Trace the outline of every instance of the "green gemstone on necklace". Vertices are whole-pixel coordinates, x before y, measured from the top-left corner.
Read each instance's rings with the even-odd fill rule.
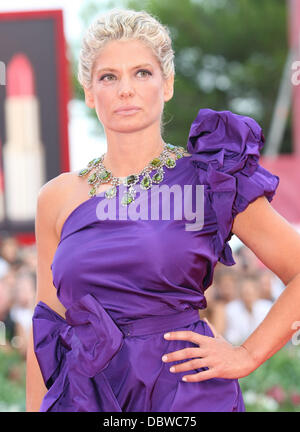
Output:
[[[94,173],[88,178],[88,183],[91,184],[95,183],[95,182],[97,179],[97,175],[98,174]]]
[[[176,159],[179,159],[183,157],[183,154],[177,153],[176,155]]]
[[[166,147],[172,150],[176,148],[176,146],[169,143],[168,144],[167,142]]]
[[[154,158],[150,163],[150,165],[154,167],[155,168],[159,167],[160,166],[161,166],[162,161],[158,158]]]
[[[133,174],[134,175],[130,175],[126,177],[124,181],[124,185],[130,186],[131,185],[136,184],[138,180],[138,176],[137,176]]]
[[[165,165],[169,168],[174,168],[176,165],[176,163],[174,159],[170,158],[169,157],[166,161]]]
[[[121,203],[124,206],[126,206],[130,204],[134,199],[132,195],[128,193],[125,193],[122,198]]]
[[[78,176],[83,176],[87,174],[90,170],[87,168],[83,168],[85,169],[80,170],[78,174]]]
[[[113,198],[116,194],[116,190],[117,192],[116,186],[112,186],[111,188],[106,191],[105,190],[105,194],[106,198]]]
[[[98,159],[96,158],[93,159],[89,162],[87,166],[90,167],[94,165],[94,162]]]
[[[109,171],[105,170],[103,171],[99,174],[99,178],[102,180],[104,180],[104,181],[109,179],[111,175]]]
[[[159,172],[157,172],[152,178],[152,182],[156,183],[160,183],[163,179],[163,175]]]
[[[151,179],[149,175],[145,175],[142,180],[140,186],[143,189],[149,189],[151,186]]]
[[[93,165],[94,167],[98,165],[100,163],[101,159],[101,157],[97,157],[99,158],[95,158],[93,161]]]
[[[89,192],[89,196],[92,197],[96,195],[96,188],[94,185],[91,190]]]

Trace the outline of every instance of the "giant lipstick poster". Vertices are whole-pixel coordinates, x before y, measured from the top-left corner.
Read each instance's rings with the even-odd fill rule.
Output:
[[[62,172],[69,171],[68,115],[67,106],[70,96],[70,86],[69,82],[70,72],[67,47],[64,36],[63,15],[61,10],[0,13],[0,55],[1,69],[0,92],[0,230],[8,231],[13,235],[34,237],[34,225],[38,193],[41,187],[48,181]]]

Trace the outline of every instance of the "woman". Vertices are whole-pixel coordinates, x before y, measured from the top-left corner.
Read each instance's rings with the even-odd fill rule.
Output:
[[[28,411],[226,411],[244,411],[244,404],[237,379],[250,373],[285,344],[292,336],[292,323],[300,319],[300,235],[269,205],[280,180],[259,165],[259,153],[264,141],[261,129],[253,119],[224,111],[201,109],[191,126],[186,153],[179,147],[166,146],[161,136],[161,119],[165,102],[172,98],[174,78],[173,52],[168,30],[146,12],[115,9],[93,22],[84,38],[79,63],[79,80],[84,88],[86,104],[96,112],[107,136],[107,153],[92,160],[87,168],[75,173],[63,173],[43,186],[38,197],[36,231],[38,255],[37,274],[37,301],[33,317],[33,339],[28,351],[27,406]],[[198,310],[206,307],[204,292],[212,283],[214,267],[218,261],[229,266],[235,264],[228,241],[234,232],[287,286],[265,320],[241,346],[233,346],[216,333],[207,322],[199,319]],[[197,203],[180,218],[179,214],[185,201]],[[154,187],[166,192],[158,209]],[[137,202],[143,210],[143,217],[138,218]],[[191,212],[196,220],[195,225],[189,223]],[[172,216],[164,217],[163,212],[169,209]],[[167,195],[172,190],[174,200]],[[123,217],[127,210],[130,217]]]

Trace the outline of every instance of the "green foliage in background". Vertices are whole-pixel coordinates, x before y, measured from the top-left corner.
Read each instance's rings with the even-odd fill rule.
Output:
[[[25,393],[26,387],[26,365],[24,360],[17,351],[14,350],[8,353],[0,349],[0,412],[14,411],[13,412],[26,410],[26,397]]]
[[[200,108],[211,108],[217,110],[230,110],[239,114],[251,116],[260,123],[267,137],[282,72],[287,55],[287,3],[281,0],[117,0],[103,1],[99,8],[99,1],[89,0],[84,3],[81,14],[85,29],[97,15],[113,7],[120,7],[147,11],[159,19],[163,24],[168,26],[171,32],[175,54],[175,65],[176,71],[174,97],[165,105],[164,118],[165,129],[164,136],[165,141],[178,145],[186,146],[189,129]],[[282,153],[291,152],[291,127],[290,118],[281,148]],[[83,93],[74,74],[74,96],[83,99]],[[78,45],[73,51],[73,70],[76,75],[79,49]],[[87,110],[99,123],[94,110]]]
[[[259,411],[280,412],[284,411],[289,412],[300,412],[300,348],[290,343],[274,355],[248,376],[239,380],[243,395],[247,411]]]

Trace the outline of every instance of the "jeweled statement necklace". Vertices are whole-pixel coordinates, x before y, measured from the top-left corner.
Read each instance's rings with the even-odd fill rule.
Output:
[[[176,155],[176,159],[183,157],[185,150],[182,146],[175,146],[168,143],[164,143],[163,150],[159,156],[151,160],[147,166],[143,170],[136,174],[132,174],[126,177],[115,177],[110,170],[106,169],[103,163],[105,154],[91,160],[87,165],[87,167],[79,171],[78,176],[83,177],[90,173],[92,169],[97,168],[88,178],[88,183],[92,186],[89,195],[91,197],[96,196],[98,185],[111,181],[112,185],[111,188],[105,191],[105,197],[111,199],[116,195],[118,185],[122,184],[128,187],[127,191],[123,196],[121,202],[122,206],[127,206],[135,200],[136,191],[134,185],[139,184],[141,188],[145,190],[150,189],[153,183],[159,184],[164,179],[164,166],[169,169],[176,167],[176,160],[172,158],[170,154],[173,153]],[[157,172],[151,178],[150,173],[153,170]]]

